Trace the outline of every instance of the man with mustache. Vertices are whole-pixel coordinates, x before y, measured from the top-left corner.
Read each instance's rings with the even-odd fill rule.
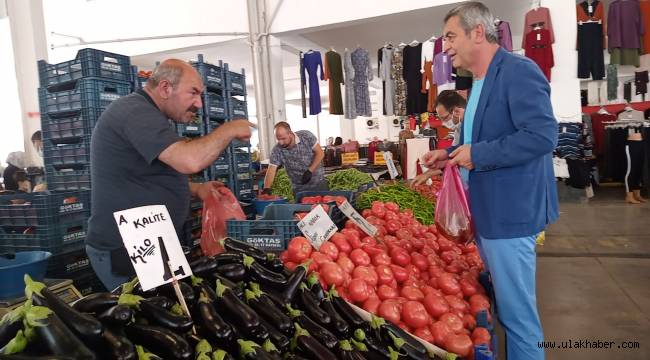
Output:
[[[287,122],[279,122],[274,127],[276,138],[278,142],[272,150],[269,167],[266,174],[264,184],[264,193],[271,194],[270,189],[274,180],[278,166],[284,166],[291,181],[294,194],[304,191],[324,191],[328,190],[328,186],[324,176],[324,170],[322,162],[324,158],[324,152],[320,146],[315,136],[310,132],[306,130],[301,130],[294,133]]]
[[[202,171],[213,163],[233,139],[246,140],[250,138],[253,125],[246,120],[235,120],[224,124],[205,136],[189,141],[179,136],[170,124],[168,119],[181,123],[189,123],[202,106],[202,95],[204,88],[200,75],[189,63],[175,59],[169,59],[157,66],[144,88],[115,101],[101,114],[93,131],[91,142],[91,214],[86,242],[86,250],[92,265],[99,278],[108,289],[113,289],[134,275],[133,267],[121,240],[118,228],[113,216],[113,212],[141,206],[166,204],[178,235],[182,233],[183,225],[188,216],[190,197],[195,195],[204,200],[222,184],[218,182],[192,183],[188,182],[188,175]]]

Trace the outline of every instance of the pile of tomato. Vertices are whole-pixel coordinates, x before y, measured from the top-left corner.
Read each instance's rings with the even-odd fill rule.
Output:
[[[397,204],[374,202],[371,209],[363,210],[363,217],[379,230],[375,237],[365,235],[354,223],[348,221],[343,229],[315,250],[306,238],[298,237],[291,240],[286,251],[281,256],[287,267],[292,268],[311,259],[309,271],[318,273],[322,286],[328,288],[334,286],[342,297],[372,313],[394,323],[420,338],[464,357],[472,355],[474,345],[490,343],[490,333],[484,328],[476,327],[476,314],[483,310],[489,310],[490,302],[478,280],[483,265],[475,244],[462,245],[451,241],[440,235],[435,225],[425,226],[415,220],[410,210],[400,211]]]

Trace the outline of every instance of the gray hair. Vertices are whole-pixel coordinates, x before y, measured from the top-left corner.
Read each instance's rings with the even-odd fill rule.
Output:
[[[169,82],[174,88],[179,84],[184,72],[184,67],[180,66],[179,62],[183,63],[181,60],[171,59],[164,61],[160,64],[153,70],[152,74],[147,81],[146,85],[152,88],[156,88],[161,81],[165,80]]]
[[[498,36],[495,24],[495,18],[487,6],[480,2],[476,1],[472,1],[461,4],[448,12],[444,19],[445,24],[451,17],[458,16],[460,20],[460,24],[467,34],[478,25],[483,25],[485,32],[485,36],[488,42],[493,43],[498,43]]]

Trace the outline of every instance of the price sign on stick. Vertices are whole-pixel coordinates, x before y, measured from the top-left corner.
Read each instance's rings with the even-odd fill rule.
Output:
[[[338,229],[324,210],[322,206],[318,205],[298,223],[298,227],[305,236],[311,242],[312,246],[318,250],[322,244],[334,235]]]
[[[192,275],[190,267],[184,254],[166,206],[162,205],[151,205],[115,212],[114,217],[119,229],[122,240],[144,291],[148,290],[173,281]]]
[[[391,177],[391,179],[395,179],[399,174],[395,165],[393,161],[392,154],[391,152],[387,151],[383,153],[383,156],[387,165],[388,170]]]
[[[358,213],[347,200],[340,205],[338,207],[347,217],[369,236],[375,236],[377,232],[377,228],[371,224]]]

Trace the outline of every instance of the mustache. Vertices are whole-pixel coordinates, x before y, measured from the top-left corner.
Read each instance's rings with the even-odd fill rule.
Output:
[[[193,106],[189,107],[187,111],[195,114],[198,112],[199,108],[195,107],[196,106]]]

